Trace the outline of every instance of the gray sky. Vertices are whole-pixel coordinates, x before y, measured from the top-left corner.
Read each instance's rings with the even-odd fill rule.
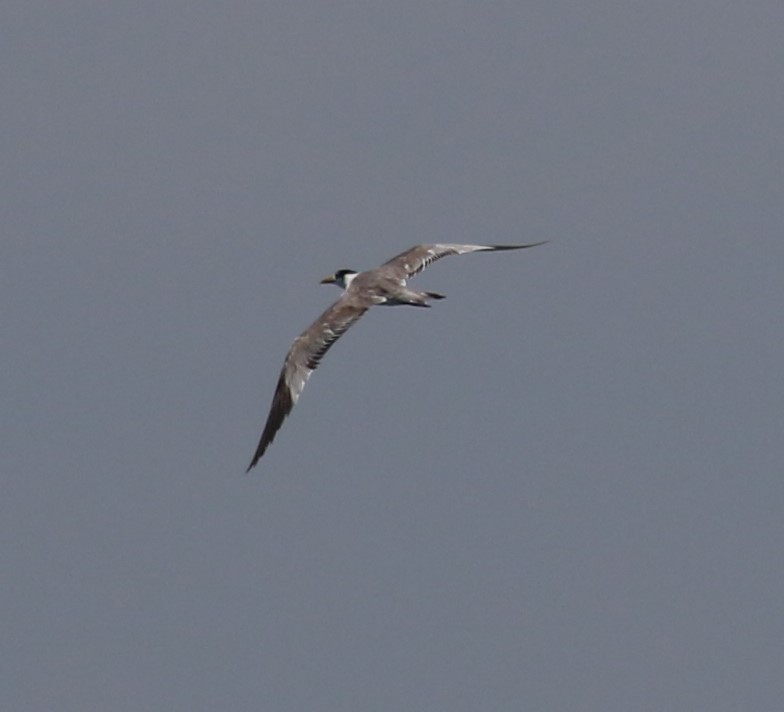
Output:
[[[784,698],[784,443],[783,231],[784,7],[781,2],[322,2],[25,2],[7,2],[0,25],[2,88],[2,434],[0,673],[6,709],[79,711],[324,710],[778,711]],[[449,296],[430,310],[374,310],[333,348],[257,470],[243,477],[262,427],[283,356],[293,338],[339,293],[316,282],[338,267],[367,268],[418,242],[525,242],[545,239],[551,244],[521,253],[470,256],[439,262],[415,282]]]

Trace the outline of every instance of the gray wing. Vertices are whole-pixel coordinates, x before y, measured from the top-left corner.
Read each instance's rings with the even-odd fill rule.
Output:
[[[379,269],[384,271],[392,277],[405,280],[419,273],[432,263],[444,257],[451,255],[459,255],[481,251],[496,251],[524,249],[544,244],[544,241],[525,245],[478,245],[442,244],[418,245],[394,257],[382,265]]]
[[[313,322],[313,324],[295,339],[285,359],[275,391],[268,417],[257,448],[247,471],[254,467],[262,456],[297,401],[310,375],[318,366],[321,360],[336,340],[341,336],[366,312],[369,307],[361,303],[359,299],[350,294],[344,294]]]

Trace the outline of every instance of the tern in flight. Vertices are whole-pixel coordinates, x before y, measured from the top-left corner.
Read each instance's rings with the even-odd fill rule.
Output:
[[[429,291],[414,291],[407,286],[407,280],[420,272],[432,263],[444,257],[483,251],[499,251],[523,249],[545,244],[538,242],[524,245],[490,245],[433,244],[416,246],[394,257],[377,268],[362,272],[346,269],[342,269],[322,280],[321,284],[336,284],[344,290],[340,297],[301,334],[295,339],[285,358],[266,423],[257,448],[247,471],[254,467],[263,455],[300,396],[309,377],[335,341],[341,336],[370,308],[377,305],[395,306],[402,305],[429,307],[429,301],[443,299],[444,295]]]

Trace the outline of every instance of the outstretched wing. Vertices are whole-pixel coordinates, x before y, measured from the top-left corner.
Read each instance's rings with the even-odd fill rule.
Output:
[[[432,263],[444,257],[451,255],[459,255],[481,251],[496,251],[524,249],[544,244],[545,241],[524,245],[475,245],[449,244],[435,244],[415,246],[389,260],[379,268],[397,279],[407,279],[419,273]]]
[[[345,293],[334,303],[300,335],[296,338],[286,356],[278,381],[267,420],[257,448],[247,471],[254,467],[274,438],[277,432],[297,401],[310,375],[318,366],[321,360],[335,341],[347,331],[368,309],[355,295]]]

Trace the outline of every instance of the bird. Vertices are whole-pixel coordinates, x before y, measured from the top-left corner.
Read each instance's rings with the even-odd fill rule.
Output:
[[[487,251],[507,251],[525,249],[545,244],[546,240],[529,244],[515,245],[425,244],[414,246],[375,268],[361,272],[350,269],[341,269],[321,280],[321,284],[334,284],[343,289],[341,296],[295,339],[286,356],[278,380],[267,419],[256,450],[246,472],[250,472],[264,454],[299,398],[310,376],[334,343],[373,306],[401,306],[430,307],[429,301],[444,299],[445,295],[431,291],[414,291],[407,286],[407,280],[419,273],[435,261],[448,256]]]

